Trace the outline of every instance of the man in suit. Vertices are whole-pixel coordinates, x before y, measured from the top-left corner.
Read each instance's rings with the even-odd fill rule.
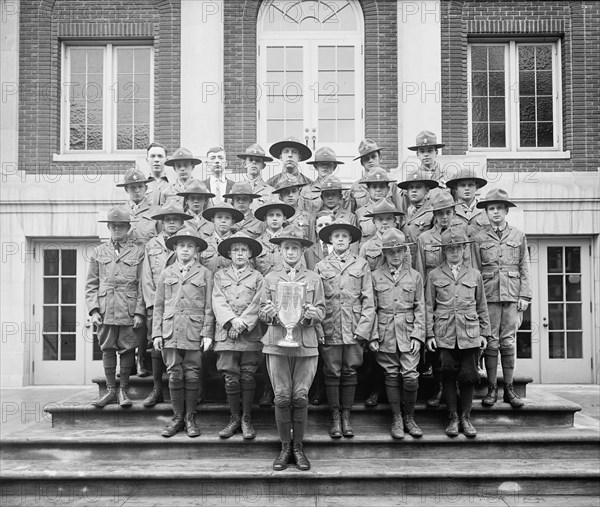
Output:
[[[212,203],[213,206],[219,206],[225,202],[223,196],[231,191],[234,182],[226,177],[224,173],[228,163],[224,148],[220,146],[210,148],[207,152],[207,157],[206,161],[208,169],[209,177],[203,181],[210,192],[215,194]]]

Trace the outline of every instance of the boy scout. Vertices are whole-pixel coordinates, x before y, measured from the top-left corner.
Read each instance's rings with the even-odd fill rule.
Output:
[[[148,186],[146,193],[146,199],[151,206],[158,207],[160,203],[160,195],[162,191],[167,189],[169,182],[165,172],[165,162],[167,158],[167,150],[165,146],[157,142],[153,142],[148,145],[146,152],[146,159],[151,171],[151,175],[149,179]]]
[[[360,246],[361,246],[376,234],[376,229],[372,218],[366,215],[371,213],[375,204],[382,200],[386,199],[389,193],[389,184],[394,181],[389,177],[387,172],[381,168],[374,168],[370,174],[359,181],[367,186],[369,197],[369,202],[356,211],[357,225],[361,229],[362,235]]]
[[[310,159],[312,155],[312,151],[298,139],[292,136],[282,141],[273,144],[269,150],[270,154],[276,159],[280,160],[282,164],[282,172],[270,178],[267,182],[267,184],[277,189],[282,179],[294,178],[303,184],[308,184],[313,181],[300,172],[299,167],[299,162]]]
[[[416,152],[421,164],[420,169],[432,179],[439,183],[440,188],[446,189],[445,173],[442,169],[437,159],[438,153],[438,149],[443,148],[445,144],[437,142],[437,136],[432,132],[425,130],[419,133],[416,138],[416,144],[407,148]]]
[[[489,223],[485,210],[477,207],[478,202],[477,195],[478,190],[487,184],[487,180],[479,176],[472,167],[461,167],[457,174],[451,179],[447,181],[447,187],[454,193],[456,202],[455,209],[457,218],[462,221],[466,228],[470,238],[472,238],[480,231],[488,225]]]
[[[261,236],[265,229],[265,224],[256,218],[251,209],[253,200],[260,198],[260,194],[254,193],[251,188],[250,184],[243,182],[239,182],[234,184],[230,192],[222,196],[226,199],[231,199],[234,208],[243,213],[243,219],[232,226],[232,233],[239,231],[243,231],[249,236],[255,239]]]
[[[214,321],[211,298],[213,281],[212,276],[196,259],[197,253],[205,249],[208,244],[189,229],[185,229],[170,237],[165,241],[167,248],[174,250],[177,261],[164,269],[158,280],[154,304],[154,313],[153,336],[155,349],[161,351],[169,378],[169,389],[174,414],[172,420],[161,433],[163,437],[171,437],[185,427],[188,437],[197,437],[201,433],[195,419],[201,371],[202,350],[207,350],[211,345],[214,329]]]
[[[374,323],[375,313],[371,272],[367,263],[364,259],[351,253],[350,245],[360,239],[361,233],[358,228],[350,224],[334,222],[320,231],[319,236],[322,241],[333,246],[333,251],[323,260],[316,265],[315,272],[320,275],[323,283],[326,305],[326,316],[322,323],[323,333],[321,352],[324,364],[323,372],[325,388],[331,413],[331,423],[329,434],[332,438],[353,437],[354,433],[350,418],[357,382],[357,369],[362,365],[363,355],[363,344],[369,341]]]
[[[123,206],[117,206],[108,210],[107,219],[99,221],[107,223],[111,239],[94,248],[91,258],[86,283],[86,302],[89,314],[97,330],[98,343],[101,350],[107,386],[107,393],[92,405],[100,408],[118,401],[121,407],[130,407],[132,403],[127,394],[130,373],[134,363],[135,349],[140,340],[138,335],[143,332],[146,311],[139,285],[144,251],[143,245],[127,238],[131,220],[129,210]],[[120,388],[117,394],[115,387],[117,351],[120,357]]]
[[[384,370],[386,391],[393,417],[391,432],[392,438],[403,439],[405,430],[414,438],[422,437],[422,432],[414,420],[414,412],[419,384],[417,367],[419,363],[420,349],[425,340],[425,309],[423,281],[421,275],[410,267],[409,252],[404,233],[396,229],[389,229],[382,236],[382,246],[386,262],[372,273],[375,304],[377,309],[376,322],[369,344],[370,350],[375,351],[377,361]],[[401,398],[404,406],[401,412]]]
[[[230,265],[231,261],[219,255],[217,248],[221,241],[227,238],[231,235],[231,229],[234,224],[241,221],[244,216],[241,212],[235,209],[229,203],[224,203],[219,206],[214,206],[206,209],[202,214],[206,220],[212,221],[214,227],[214,231],[212,235],[206,238],[207,247],[200,255],[200,260],[201,264],[214,274],[218,270]]]
[[[214,278],[212,304],[216,322],[214,350],[217,354],[217,369],[223,375],[227,397],[231,414],[230,421],[218,435],[222,438],[231,438],[241,427],[243,439],[252,439],[256,436],[251,417],[255,388],[255,376],[262,359],[262,333],[258,318],[258,312],[264,288],[262,275],[250,266],[250,259],[255,257],[261,252],[261,244],[242,232],[238,232],[220,243],[218,247],[220,255],[231,260],[232,264],[227,268],[217,271]]]
[[[514,408],[522,407],[525,403],[513,390],[513,380],[515,357],[516,333],[521,321],[520,313],[526,310],[532,297],[529,281],[529,257],[526,238],[523,232],[507,223],[506,217],[510,208],[516,205],[508,200],[508,195],[504,190],[495,189],[489,191],[484,200],[477,203],[477,207],[486,211],[490,224],[475,236],[475,258],[483,277],[484,285],[492,331],[484,356],[488,379],[488,393],[481,402],[486,406],[493,406],[497,400],[497,381],[498,349],[500,353],[505,386],[503,399]]]
[[[300,199],[301,189],[308,184],[302,183],[297,179],[292,176],[287,178],[281,178],[278,185],[273,192],[273,195],[278,195],[281,201],[295,209],[294,215],[286,220],[286,225],[296,225],[304,230],[307,238],[311,239],[314,234],[314,230],[313,218],[311,214],[301,208]]]
[[[274,161],[271,157],[267,156],[262,147],[258,144],[254,144],[245,149],[244,153],[236,155],[243,160],[245,173],[243,181],[250,184],[253,193],[260,194],[259,198],[253,200],[251,208],[254,212],[258,207],[266,202],[271,196],[271,194],[274,189],[262,180],[261,172],[265,167],[267,162]]]
[[[174,261],[174,253],[166,245],[166,240],[175,234],[183,227],[184,221],[190,219],[190,215],[183,212],[183,208],[177,202],[170,202],[164,204],[153,218],[162,222],[162,233],[152,239],[146,244],[144,259],[142,265],[141,287],[146,307],[146,314],[148,334],[148,339],[152,344],[153,320],[153,308],[156,291],[156,285],[160,275],[166,266]],[[161,353],[153,348],[151,352],[153,383],[153,389],[142,403],[147,408],[163,402],[162,377],[164,370],[164,364]]]
[[[406,221],[403,230],[410,242],[416,242],[417,238],[424,232],[432,228],[433,224],[433,214],[429,197],[429,192],[440,185],[422,170],[418,170],[408,176],[407,179],[397,184],[397,186],[406,192],[408,204],[406,214]]]
[[[432,270],[427,279],[425,296],[426,304],[426,326],[427,346],[430,351],[439,349],[443,375],[444,395],[449,415],[449,421],[445,431],[448,436],[457,436],[459,432],[459,420],[457,400],[457,381],[460,391],[460,427],[466,437],[475,437],[477,432],[470,421],[470,417],[475,383],[479,381],[477,366],[480,350],[486,347],[486,339],[490,334],[490,324],[481,274],[475,269],[467,266],[464,261],[464,251],[469,241],[465,232],[461,229],[449,228],[442,233],[441,238],[444,260],[442,265]]]
[[[335,152],[330,147],[321,147],[315,153],[314,160],[306,163],[312,165],[317,172],[318,176],[316,180],[301,189],[301,207],[313,216],[322,209],[323,205],[321,194],[323,182],[333,174],[339,165],[344,164],[344,162],[337,160]]]
[[[198,180],[193,180],[186,188],[185,190],[177,193],[177,196],[183,197],[183,209],[191,216],[190,220],[186,221],[185,226],[195,230],[201,238],[206,239],[214,234],[214,224],[210,221],[204,218],[202,214],[207,208],[211,198],[216,194],[209,192],[204,183]]]
[[[195,166],[201,163],[201,160],[193,156],[190,150],[180,147],[173,153],[172,157],[165,162],[165,165],[173,168],[178,178],[165,189],[161,193],[159,201],[162,206],[168,199],[174,199],[181,203],[183,199],[176,193],[182,192],[195,180],[192,176],[193,171]]]
[[[329,210],[333,215],[335,221],[349,223],[356,226],[356,216],[349,208],[346,203],[344,195],[349,189],[343,187],[341,181],[334,176],[330,176],[321,183],[320,198],[322,202],[322,210]]]
[[[311,245],[300,228],[290,225],[277,238],[272,238],[271,242],[281,245],[282,261],[277,267],[265,276],[265,293],[258,317],[270,327],[263,338],[263,352],[266,356],[269,373],[275,393],[275,419],[282,444],[280,453],[272,465],[274,470],[286,469],[293,454],[297,469],[310,470],[310,463],[304,454],[303,443],[308,413],[308,393],[317,368],[318,344],[316,327],[325,317],[325,302],[322,282],[317,274],[305,268],[301,260],[304,248]],[[294,341],[300,345],[297,347],[282,347],[276,344],[288,333],[278,318],[277,283],[292,281],[306,284],[306,297],[302,319],[293,330]]]

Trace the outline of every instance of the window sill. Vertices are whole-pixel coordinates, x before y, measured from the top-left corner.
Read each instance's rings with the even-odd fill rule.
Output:
[[[140,152],[138,153],[129,153],[109,154],[101,153],[97,154],[93,153],[79,153],[57,154],[53,154],[53,162],[88,162],[92,161],[101,162],[114,162],[112,161],[134,162],[138,159],[144,157],[144,152]]]
[[[513,151],[509,152],[505,151],[476,151],[467,151],[467,155],[481,155],[486,156],[488,160],[501,159],[570,159],[571,157],[570,151],[519,151],[517,152]]]

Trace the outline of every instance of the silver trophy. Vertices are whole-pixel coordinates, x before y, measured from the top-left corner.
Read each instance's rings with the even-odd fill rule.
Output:
[[[277,346],[288,347],[297,347],[301,345],[294,340],[292,331],[301,320],[304,308],[306,292],[306,287],[305,283],[295,282],[279,282],[277,285],[277,300],[278,318],[287,331],[285,338],[277,342]]]

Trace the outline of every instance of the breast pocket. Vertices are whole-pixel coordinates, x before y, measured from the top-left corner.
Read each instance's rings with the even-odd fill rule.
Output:
[[[349,270],[349,285],[348,289],[357,297],[359,296],[362,288],[362,284],[363,270]]]
[[[443,303],[448,303],[452,299],[452,295],[450,291],[450,281],[446,280],[435,280],[434,283],[436,293],[435,295],[436,301]]]
[[[460,292],[459,296],[463,299],[469,301],[475,301],[475,293],[477,285],[477,281],[468,279],[466,280],[461,280],[459,288]]]
[[[174,278],[167,278],[164,280],[165,290],[165,302],[170,301],[176,296],[177,286],[179,279],[172,277]]]
[[[206,299],[206,283],[204,279],[192,279],[190,282],[190,288],[191,292],[190,296],[196,306],[204,307]]]
[[[409,303],[411,304],[415,302],[416,286],[413,284],[407,284],[402,287],[402,299],[405,303]]]
[[[326,299],[332,298],[337,290],[337,284],[335,278],[335,272],[331,271],[321,272],[321,276],[324,289],[324,294]]]
[[[392,305],[393,301],[391,286],[388,284],[379,282],[374,285],[374,289],[377,299],[377,303],[379,308],[386,308]]]
[[[424,251],[426,268],[429,270],[434,268],[441,264],[442,260],[442,250],[440,246],[434,245],[424,245]]]
[[[483,263],[490,263],[497,262],[498,258],[498,246],[492,242],[482,243],[480,246],[480,253],[481,259]]]
[[[107,256],[103,256],[98,258],[99,273],[99,277],[102,279],[107,279],[110,275],[110,265],[113,259],[112,258]]]
[[[506,244],[506,249],[507,259],[510,263],[514,264],[518,264],[520,259],[520,243],[511,241],[507,241]]]
[[[141,260],[140,258],[128,258],[123,261],[121,268],[121,272],[123,276],[129,279],[135,279],[137,276],[138,265],[140,264]]]

